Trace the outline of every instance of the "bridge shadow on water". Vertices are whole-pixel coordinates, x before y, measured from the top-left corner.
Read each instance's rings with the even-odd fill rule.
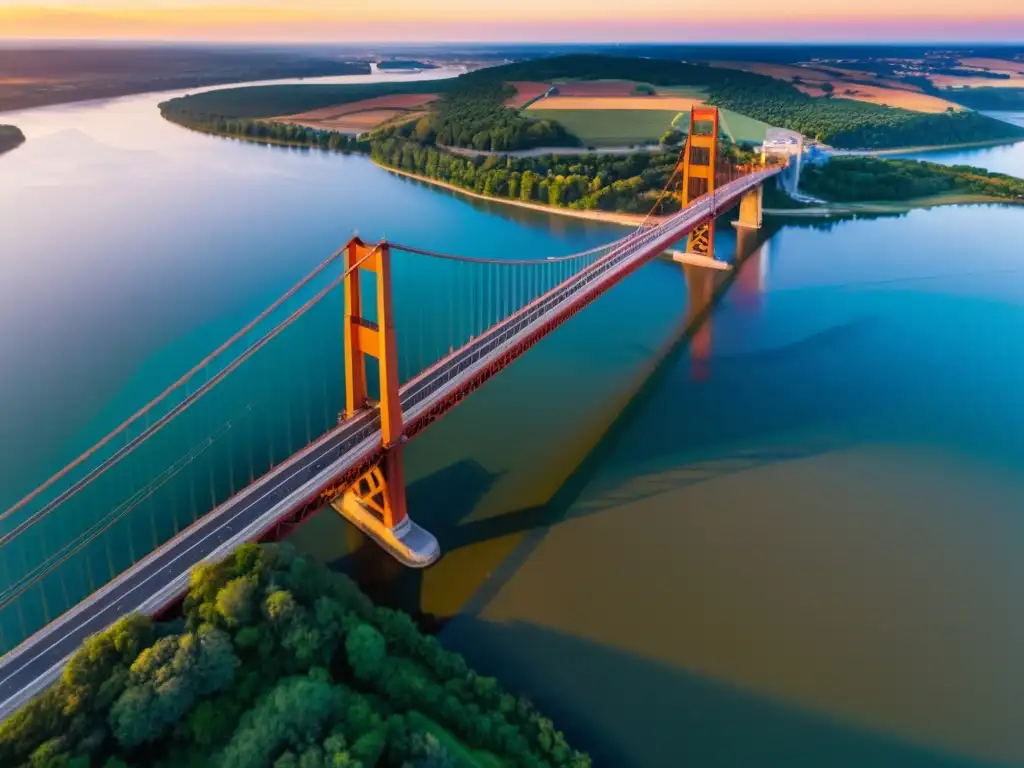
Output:
[[[464,654],[471,665],[483,673],[496,675],[517,689],[544,692],[535,697],[536,704],[563,729],[571,742],[589,750],[597,766],[784,766],[788,768],[979,768],[999,763],[945,754],[872,729],[848,725],[806,708],[746,690],[599,643],[526,622],[491,623],[471,616],[455,617],[445,643]]]
[[[699,398],[681,398],[676,378],[694,375],[680,360],[721,294],[685,321],[639,390],[615,416],[605,434],[546,502],[482,519],[471,516],[502,476],[467,458],[410,484],[407,498],[414,517],[437,536],[445,556],[514,534],[522,535],[510,551],[493,558],[492,569],[464,577],[474,582],[469,600],[447,615],[424,614],[425,572],[404,569],[373,544],[355,542],[351,553],[331,564],[353,574],[373,598],[416,614],[426,630],[444,631],[445,644],[463,653],[475,668],[504,680],[512,690],[530,692],[574,742],[593,754],[597,765],[751,765],[805,767],[962,768],[999,764],[938,752],[894,735],[842,722],[821,712],[582,637],[522,621],[494,622],[482,618],[482,611],[532,556],[552,527],[568,519],[597,514],[634,501],[770,464],[791,461],[848,447],[852,439],[830,434],[812,391],[796,398],[807,407],[780,413],[758,406],[757,385],[764,386],[764,377],[750,377],[751,367],[778,368],[781,362],[835,346],[834,334],[861,334],[863,322],[832,330],[778,349],[746,355],[742,359],[714,358],[714,386],[701,386]],[[617,482],[606,478],[608,467],[630,450],[631,437],[654,410],[662,421],[696,409],[709,412],[746,403],[748,411],[725,426],[709,420],[688,436],[689,451],[670,467],[656,464],[657,455],[672,448],[672,435],[644,431],[643,448]],[[783,431],[802,435],[778,445],[771,439]],[[600,610],[601,594],[587,610]]]
[[[662,348],[651,352],[653,364],[625,405],[617,404],[606,431],[546,502],[481,519],[469,519],[502,475],[489,471],[474,459],[463,459],[409,485],[406,496],[414,518],[437,537],[445,558],[458,551],[515,534],[523,534],[516,545],[482,573],[471,597],[458,611],[460,615],[479,613],[529,559],[552,527],[570,518],[597,514],[624,503],[768,464],[807,457],[841,447],[831,440],[802,440],[795,446],[748,447],[762,434],[769,434],[782,422],[791,428],[796,417],[794,413],[741,421],[735,434],[699,436],[696,442],[703,445],[700,454],[679,466],[647,476],[634,472],[642,461],[632,463],[629,471],[637,477],[618,488],[595,496],[590,487],[607,468],[629,432],[635,430],[636,422],[657,401],[657,410],[671,420],[679,410],[695,407],[672,396],[663,404],[659,393],[672,388],[671,376],[678,375],[680,359],[701,329],[710,322],[710,315],[741,270],[725,273],[686,268],[690,294],[688,311]],[[375,599],[418,616],[425,627],[439,630],[451,617],[423,613],[424,573],[404,568],[353,529],[349,531],[351,552],[330,564],[352,574]],[[701,406],[713,413],[749,398],[740,392],[745,385],[743,371],[728,375],[729,361],[716,361],[716,368],[727,375],[707,389],[709,400]],[[644,450],[655,456],[671,449],[676,436],[663,430],[644,436]],[[745,262],[764,240],[762,236],[741,246],[738,261]],[[723,447],[734,438],[748,446],[741,449]],[[745,269],[757,269],[757,264],[744,264]],[[816,344],[813,338],[798,345]],[[804,417],[814,424],[812,412]]]

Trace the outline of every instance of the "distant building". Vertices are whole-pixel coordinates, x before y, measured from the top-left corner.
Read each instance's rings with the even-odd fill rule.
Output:
[[[762,161],[769,156],[781,156],[789,159],[789,170],[781,181],[790,191],[796,191],[798,186],[805,148],[803,135],[797,132],[785,129],[771,127],[766,130],[765,139],[761,147]]]

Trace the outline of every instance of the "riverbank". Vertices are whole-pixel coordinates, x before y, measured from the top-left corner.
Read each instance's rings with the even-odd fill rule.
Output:
[[[577,210],[484,195],[443,182],[386,166],[376,163],[379,167],[391,173],[474,198],[545,213],[635,227],[646,221],[654,223],[661,221],[663,217],[646,217],[642,215],[591,210]]]
[[[635,227],[646,221],[657,223],[663,217],[605,211],[572,209],[485,195],[444,182],[387,166],[374,161],[377,166],[391,173],[474,198],[561,216],[615,224],[623,226]],[[208,135],[250,143],[265,144],[325,151],[343,151],[312,145],[303,141],[241,135],[217,130],[208,126],[187,124],[173,119],[164,114],[164,119],[177,126]]]
[[[989,140],[939,145],[919,146],[885,149],[868,149],[850,150],[827,148],[826,152],[833,156],[896,156],[905,154],[944,151],[964,149],[975,149],[998,146],[1012,145],[1021,142],[1021,139],[995,139]]]
[[[1024,205],[1024,201],[1018,201],[987,195],[957,194],[947,194],[902,201],[869,201],[853,203],[831,203],[827,205],[787,209],[765,208],[763,212],[767,215],[786,217],[826,218],[862,214],[882,214],[905,213],[912,210],[933,208],[941,206],[985,204],[996,204],[1016,206]]]

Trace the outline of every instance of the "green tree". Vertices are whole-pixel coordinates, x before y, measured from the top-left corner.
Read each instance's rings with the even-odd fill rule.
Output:
[[[372,626],[361,622],[349,633],[345,643],[347,658],[352,669],[358,678],[365,681],[370,681],[380,674],[387,655],[386,644],[383,636]]]

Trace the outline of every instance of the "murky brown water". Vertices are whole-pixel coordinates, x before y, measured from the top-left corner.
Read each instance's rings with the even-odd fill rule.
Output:
[[[447,555],[424,575],[363,565],[362,574],[392,600],[447,619],[442,638],[480,666],[534,697],[603,765],[877,765],[910,766],[1024,764],[1024,731],[1016,726],[1024,706],[1024,557],[1024,481],[1017,463],[1021,369],[999,355],[1012,341],[978,341],[981,327],[1024,328],[1023,289],[1000,284],[990,299],[985,270],[1003,267],[998,255],[963,279],[956,264],[893,259],[885,285],[853,279],[855,250],[832,252],[833,266],[824,267],[821,246],[844,236],[869,239],[873,228],[915,224],[905,219],[850,223],[840,232],[783,229],[749,262],[708,323],[653,371],[718,278],[661,264],[687,306],[653,328],[624,315],[611,352],[642,344],[647,354],[621,358],[604,370],[558,371],[552,354],[504,373],[409,449],[412,513],[437,531]],[[321,517],[302,533],[303,541],[328,541],[343,524]],[[531,400],[540,413],[513,407]],[[958,318],[956,328],[933,317]]]

